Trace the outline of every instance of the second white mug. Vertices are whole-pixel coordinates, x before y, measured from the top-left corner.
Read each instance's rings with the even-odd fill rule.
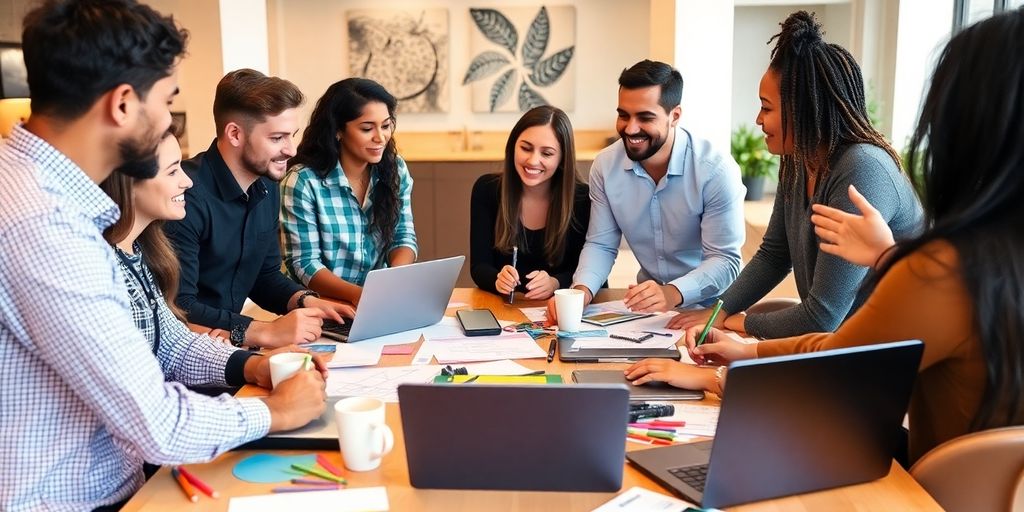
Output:
[[[339,431],[339,443],[344,464],[351,471],[369,471],[379,467],[382,457],[392,450],[394,443],[393,431],[385,424],[385,402],[375,398],[353,397],[340,400],[335,404],[335,416]]]

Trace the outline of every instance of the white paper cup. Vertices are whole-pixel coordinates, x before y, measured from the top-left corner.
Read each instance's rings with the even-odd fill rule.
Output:
[[[390,452],[394,444],[393,431],[385,424],[385,402],[375,398],[353,397],[340,400],[335,404],[335,416],[339,431],[339,443],[344,464],[350,471],[368,471],[378,468],[384,455]]]
[[[584,299],[584,292],[577,289],[559,289],[554,292],[556,313],[558,321],[558,330],[568,332],[575,332],[580,330]]]
[[[272,386],[274,389],[282,382],[293,376],[297,372],[301,370],[307,358],[307,354],[291,352],[293,353],[282,353],[271,356],[269,360]]]

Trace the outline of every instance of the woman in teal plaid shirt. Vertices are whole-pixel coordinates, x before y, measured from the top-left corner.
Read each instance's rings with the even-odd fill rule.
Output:
[[[285,263],[292,277],[322,295],[357,304],[367,272],[379,268],[415,262],[417,247],[411,208],[412,179],[404,160],[398,156],[393,138],[397,100],[378,83],[364,78],[348,78],[332,85],[318,101],[292,163],[292,170],[283,182],[281,223],[285,234]]]

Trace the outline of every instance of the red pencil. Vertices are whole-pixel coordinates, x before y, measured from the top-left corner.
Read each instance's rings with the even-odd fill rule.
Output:
[[[188,499],[193,503],[198,502],[199,497],[195,492],[193,488],[176,467],[172,467],[171,470],[172,475],[176,480]]]
[[[219,498],[219,493],[186,469],[184,466],[180,466],[178,469],[182,476],[195,487],[212,498]]]
[[[316,459],[318,464],[329,472],[339,477],[343,476],[341,470],[329,462],[326,457],[321,454],[317,454]]]
[[[681,427],[685,426],[685,421],[677,421],[657,420],[652,421],[645,424],[652,426],[669,427]]]

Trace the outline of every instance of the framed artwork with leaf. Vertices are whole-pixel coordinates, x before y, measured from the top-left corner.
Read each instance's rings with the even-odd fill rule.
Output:
[[[472,108],[473,112],[524,112],[536,106],[549,104],[567,111],[574,110],[576,17],[574,6],[539,7],[471,8],[470,15],[472,20],[469,44],[472,57],[463,75],[463,85],[471,88]]]

